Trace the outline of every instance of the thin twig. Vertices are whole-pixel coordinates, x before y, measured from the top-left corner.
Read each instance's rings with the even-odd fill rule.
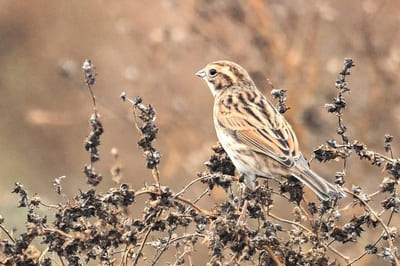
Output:
[[[86,59],[83,64],[82,67],[85,77],[85,82],[88,88],[93,102],[93,106],[95,117],[96,118],[98,117],[97,113],[96,100],[94,92],[93,94],[92,85],[94,85],[95,84],[96,78],[95,66],[92,64],[91,60],[87,59]]]
[[[267,245],[263,245],[262,247],[267,251],[269,255],[275,263],[279,266],[284,266],[284,265],[279,259],[271,248]]]
[[[211,191],[210,190],[208,187],[207,189],[206,189],[194,200],[193,201],[194,205],[195,204],[202,198]]]
[[[353,264],[358,261],[362,258],[368,253],[366,251],[364,252],[356,258],[352,260],[352,261],[347,264],[348,266]],[[383,235],[381,234],[379,238],[377,239],[373,245],[374,246],[382,239]]]
[[[282,218],[279,217],[271,213],[268,213],[267,216],[269,216],[274,219],[278,221],[282,222],[296,226],[300,227],[301,228],[311,234],[313,234],[313,232],[309,229],[303,225],[299,223],[289,220]]]
[[[217,216],[213,213],[207,210],[205,210],[199,207],[188,200],[179,196],[180,197],[176,197],[176,199],[189,205],[195,209],[199,212],[205,215],[212,217],[216,217]]]
[[[13,243],[17,242],[15,240],[8,231],[1,223],[0,226],[0,227],[7,235],[12,241]]]
[[[174,200],[177,200],[186,204],[190,206],[199,212],[207,216],[213,217],[217,216],[215,214],[207,210],[205,210],[199,207],[190,201],[180,196],[176,196],[178,197],[174,197]],[[144,190],[137,192],[136,195],[137,196],[144,194],[151,194],[159,196],[161,196],[161,192],[158,190]]]
[[[315,234],[312,231],[303,225],[299,223],[293,221],[278,217],[278,216],[271,214],[273,213],[267,212],[265,210],[263,206],[263,212],[264,212],[266,216],[270,216],[272,218],[281,222],[282,222],[300,227],[301,228],[311,234]],[[350,261],[349,257],[346,256],[331,246],[329,246],[323,243],[320,243],[326,248],[327,248],[339,256],[348,263]]]
[[[66,237],[67,238],[73,239],[73,236],[70,235],[60,230],[52,228],[44,228],[43,230],[46,232],[55,232],[62,236]]]
[[[143,240],[137,253],[137,256],[136,257],[133,265],[137,265],[138,262],[141,255],[141,253],[143,249],[149,235],[150,235],[151,231],[151,229],[153,228],[149,227],[145,235]]]
[[[172,235],[172,231],[170,232],[169,233],[168,238],[166,242],[160,251],[158,251],[153,259],[152,264],[151,262],[151,266],[154,266],[160,258],[165,251],[169,248]]]
[[[39,263],[43,261],[42,260],[45,254],[48,252],[49,248],[50,247],[46,247],[45,249],[41,254],[38,260]]]
[[[200,194],[192,203],[195,204],[208,193],[210,192],[210,188],[206,188],[206,190],[202,191],[204,192]],[[192,209],[193,208],[189,207],[185,210],[184,214],[185,214],[191,211]]]
[[[191,266],[192,265],[190,257],[190,253],[194,250],[193,249],[189,249],[189,246],[185,246],[184,249],[184,250],[177,259],[175,263],[173,264],[174,266],[178,265],[177,262],[186,255],[188,255],[189,259],[189,266]]]
[[[368,253],[366,251],[364,252],[359,256],[351,261],[348,265],[350,265],[358,261],[362,258]],[[372,247],[374,247],[378,244],[381,239],[383,239],[383,234],[381,234],[379,238],[376,240],[374,244],[372,244]],[[393,216],[394,212],[394,210],[393,208],[390,216],[386,224],[387,225],[389,225]]]
[[[91,85],[87,84],[88,87],[90,92],[93,103],[93,108],[95,116],[96,119],[98,117],[96,103],[96,98],[94,93],[93,92]]]
[[[205,179],[209,178],[209,176],[204,176],[194,179],[183,188],[183,189],[174,195],[178,196],[186,192],[191,186],[197,182],[198,182]]]
[[[54,205],[49,205],[42,202],[39,203],[44,206],[49,208],[58,209],[58,206]]]
[[[117,254],[121,252],[123,252],[122,258],[121,259],[120,266],[127,265],[127,261],[128,255],[129,250],[132,248],[132,244],[128,244],[130,245],[126,245],[125,249],[120,251],[115,252],[111,255]]]
[[[375,196],[379,194],[380,193],[382,192],[379,190],[377,191],[375,191],[375,192],[368,195],[368,196],[370,199]]]
[[[58,254],[59,260],[60,258],[61,264],[63,266],[65,266],[65,264],[61,256],[59,255]]]
[[[344,191],[350,194],[354,197],[356,198],[367,208],[369,212],[373,214],[377,220],[381,225],[384,229],[388,237],[387,238],[388,243],[390,248],[390,252],[393,258],[395,265],[400,265],[400,263],[396,256],[395,252],[394,251],[395,247],[393,243],[389,228],[387,226],[382,220],[378,214],[372,209],[368,203],[363,200],[360,196],[347,189]]]
[[[209,193],[210,189],[208,188],[202,193],[194,200],[193,201],[192,203],[195,204],[203,197],[208,193]],[[184,214],[188,213],[193,208],[189,207],[185,210]]]
[[[135,127],[141,138],[142,136],[143,138],[143,134],[139,126],[135,109],[137,106],[131,99],[127,98],[127,99],[132,105],[132,110],[133,114],[134,122]],[[152,175],[155,183],[156,183],[158,187],[160,187],[160,183],[159,181],[160,179],[159,174],[159,170],[157,165],[156,164],[152,170]],[[150,151],[151,153],[153,152],[151,151]]]
[[[171,238],[171,241],[170,239],[169,244],[171,244],[180,240],[187,238],[197,237],[206,238],[206,235],[197,233],[192,233],[194,234],[186,234],[179,236],[175,238]],[[145,245],[151,246],[158,245],[158,240],[154,241],[153,241],[145,243]]]

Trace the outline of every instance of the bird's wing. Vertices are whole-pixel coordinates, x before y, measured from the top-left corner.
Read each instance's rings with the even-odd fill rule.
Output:
[[[256,152],[264,154],[276,160],[289,168],[294,165],[301,155],[296,137],[291,127],[285,119],[266,98],[262,97],[256,101],[246,101],[229,107],[221,105],[218,111],[217,119],[219,124],[234,135],[239,142],[247,145]]]

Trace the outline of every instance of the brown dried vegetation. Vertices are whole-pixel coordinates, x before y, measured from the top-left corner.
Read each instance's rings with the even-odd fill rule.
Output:
[[[0,221],[0,226],[6,237],[0,241],[0,263],[6,265],[52,265],[58,259],[62,264],[79,265],[93,261],[106,265],[135,265],[143,263],[157,265],[167,250],[175,248],[174,265],[192,265],[192,257],[200,246],[208,249],[207,265],[240,265],[247,261],[259,265],[325,265],[354,264],[370,253],[394,265],[399,265],[398,230],[393,221],[400,213],[400,199],[397,192],[400,175],[399,159],[393,159],[391,145],[393,136],[385,135],[385,150],[392,155],[387,156],[369,150],[357,140],[351,141],[347,136],[342,112],[346,105],[345,94],[350,91],[346,78],[354,65],[352,59],[346,59],[336,83],[338,94],[326,107],[329,113],[333,113],[338,119],[337,133],[340,137],[340,143],[333,139],[315,149],[313,158],[323,163],[339,157],[344,163],[343,171],[336,174],[336,181],[349,195],[350,203],[343,200],[321,201],[309,201],[304,197],[302,184],[294,178],[286,177],[270,180],[263,180],[254,191],[237,189],[237,184],[243,181],[235,174],[234,167],[222,148],[217,145],[212,148],[213,153],[205,165],[207,169],[196,177],[179,192],[174,192],[167,184],[163,184],[159,171],[161,155],[152,144],[157,137],[158,130],[155,124],[155,110],[151,105],[146,106],[139,97],[133,100],[124,93],[120,97],[132,105],[134,123],[140,136],[138,147],[143,150],[147,168],[151,169],[153,178],[150,184],[134,190],[129,184],[119,184],[105,192],[97,192],[95,188],[101,181],[101,175],[94,172],[93,163],[101,159],[97,149],[103,129],[99,116],[92,88],[96,78],[95,69],[90,60],[86,60],[83,65],[87,85],[93,100],[94,113],[89,120],[92,129],[85,141],[85,148],[90,154],[90,164],[83,167],[90,188],[82,191],[72,199],[56,205],[47,205],[36,195],[30,197],[27,191],[20,183],[16,183],[13,192],[21,197],[18,206],[27,208],[26,231],[15,235],[3,225],[4,217]],[[368,195],[358,185],[348,189],[344,186],[346,178],[346,162],[353,154],[386,171],[388,176],[383,179],[376,193]],[[357,255],[341,253],[334,246],[339,243],[351,243],[356,246],[360,237],[376,229],[382,233],[375,240],[365,246],[365,251]],[[217,187],[221,187],[228,196],[222,203],[216,203],[209,209],[203,208],[196,203]],[[130,214],[128,208],[140,197],[148,197],[141,215]],[[285,90],[273,90],[279,110],[287,111]],[[283,203],[292,209],[291,218],[287,219],[274,214],[275,207]],[[204,191],[193,201],[188,198],[192,186],[198,183],[203,184]],[[380,208],[373,208],[369,203],[379,194],[385,195]],[[40,208],[49,208],[52,219],[37,214]],[[60,177],[53,182],[58,194],[62,189]],[[360,215],[351,215],[354,208],[362,210]],[[39,239],[43,250],[38,249],[34,239]],[[154,250],[145,252],[145,246]],[[113,173],[120,174],[114,167]],[[389,212],[388,219],[382,218]]]

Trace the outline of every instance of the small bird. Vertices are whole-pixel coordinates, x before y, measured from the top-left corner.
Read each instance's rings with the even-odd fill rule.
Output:
[[[240,174],[244,176],[245,183],[251,188],[255,188],[255,181],[257,177],[293,176],[312,189],[320,199],[324,201],[345,196],[344,192],[339,188],[324,179],[310,169],[308,163],[300,151],[298,141],[292,128],[285,118],[277,110],[272,104],[258,89],[246,70],[237,64],[229,61],[217,61],[208,64],[205,68],[195,74],[202,78],[208,85],[214,97],[214,108],[213,113],[215,128],[219,141]]]

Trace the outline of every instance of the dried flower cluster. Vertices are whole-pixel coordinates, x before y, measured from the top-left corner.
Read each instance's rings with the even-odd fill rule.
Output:
[[[82,67],[85,77],[85,81],[88,87],[91,97],[92,97],[94,113],[90,116],[89,122],[92,129],[88,136],[85,140],[85,150],[90,153],[90,164],[84,166],[84,171],[83,171],[87,178],[87,183],[91,185],[96,186],[100,183],[102,179],[102,175],[96,172],[92,164],[100,159],[100,155],[97,147],[100,145],[100,137],[104,132],[102,124],[99,119],[99,116],[97,112],[96,101],[95,96],[91,87],[95,84],[95,80],[97,75],[95,72],[95,67],[90,60],[85,60]]]
[[[277,103],[276,107],[279,112],[283,114],[284,113],[291,108],[286,105],[287,91],[288,90],[280,89],[272,89],[271,94],[273,98],[278,99],[278,103]]]
[[[346,127],[343,122],[343,110],[346,106],[344,95],[349,90],[346,78],[354,65],[352,59],[346,59],[344,67],[336,83],[338,94],[331,103],[326,105],[328,111],[338,116],[338,127],[336,133],[340,136],[341,144],[333,138],[314,150],[314,158],[322,163],[335,159],[344,161],[343,171],[336,173],[336,183],[342,186],[346,184],[346,160],[353,155],[385,170],[386,174],[376,192],[367,195],[359,185],[346,190],[349,196],[345,200],[318,202],[309,201],[304,197],[302,184],[296,179],[289,177],[263,180],[254,191],[238,189],[243,180],[235,175],[235,167],[219,144],[211,148],[213,152],[204,170],[180,191],[176,192],[163,183],[158,168],[161,156],[153,144],[158,132],[155,122],[155,112],[152,106],[146,106],[140,97],[132,100],[124,92],[120,97],[132,105],[134,122],[140,136],[138,146],[143,150],[147,168],[152,169],[153,183],[134,190],[129,184],[120,184],[104,193],[97,192],[92,186],[81,192],[68,202],[55,205],[44,204],[38,196],[31,196],[21,184],[16,183],[13,192],[19,195],[20,199],[17,206],[27,208],[26,231],[15,235],[3,226],[4,218],[0,216],[0,229],[4,232],[0,241],[0,265],[48,265],[59,264],[80,265],[93,261],[106,265],[159,265],[167,250],[175,250],[174,265],[192,265],[192,258],[200,246],[208,249],[207,265],[241,265],[246,263],[260,265],[356,265],[365,255],[374,254],[384,259],[390,265],[399,265],[398,229],[392,222],[394,216],[399,216],[400,200],[397,193],[400,174],[400,160],[393,158],[391,143],[394,137],[385,135],[384,148],[388,156],[370,150],[358,140],[350,140],[346,134]],[[89,61],[85,61],[84,70],[86,81],[92,96],[95,111],[90,120],[92,131],[85,141],[85,149],[90,152],[90,165],[84,168],[90,185],[97,185],[102,176],[95,173],[91,164],[101,159],[97,149],[103,129],[99,120],[91,87],[94,83],[93,67]],[[358,246],[360,237],[369,234],[372,227],[382,232],[378,238],[365,246],[363,254],[344,254],[335,249],[335,244],[348,243]],[[227,199],[209,209],[201,208],[197,202],[218,186],[226,191]],[[134,205],[137,198],[147,196],[146,204],[140,215],[129,213],[128,207]],[[272,93],[279,101],[279,105],[286,111],[286,90],[276,90]],[[284,204],[291,211],[289,219],[275,215],[278,204]],[[194,184],[202,186],[204,191],[193,200],[188,197]],[[380,209],[374,208],[370,204],[378,193],[384,195]],[[50,220],[38,214],[38,208],[48,208],[52,216]],[[62,191],[61,180],[65,177],[58,177],[53,184],[58,194]],[[347,212],[358,207],[362,214],[349,216]],[[37,246],[35,239],[40,240],[41,246]],[[385,213],[389,213],[388,219],[383,219]],[[114,173],[120,176],[120,168]]]

